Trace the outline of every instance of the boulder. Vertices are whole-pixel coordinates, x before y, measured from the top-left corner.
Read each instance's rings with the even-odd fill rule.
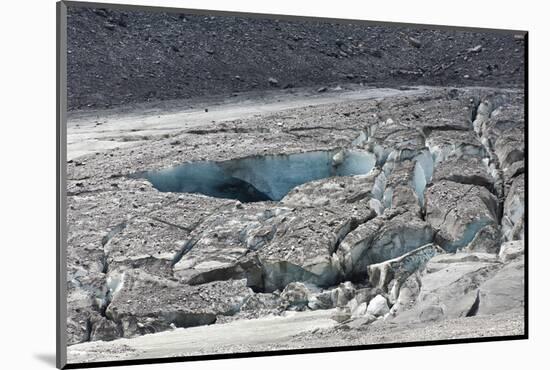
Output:
[[[312,294],[308,302],[308,307],[312,310],[325,309],[329,309],[334,307],[334,303],[332,299],[332,290],[326,290],[316,294]]]
[[[383,293],[383,291],[377,288],[373,287],[367,287],[365,288],[360,288],[356,289],[354,299],[358,304],[365,302],[367,303],[375,297],[375,296]]]
[[[366,310],[366,313],[372,315],[376,317],[383,316],[389,313],[389,309],[387,301],[382,295],[378,295],[375,297],[370,301]]]
[[[335,307],[343,307],[347,305],[353,298],[356,292],[355,288],[351,282],[347,281],[347,282],[342,283],[336,288],[331,291],[331,298],[333,303]]]
[[[280,297],[287,307],[293,309],[298,310],[302,310],[306,308],[309,301],[310,293],[307,287],[302,283],[297,282],[293,282],[288,284],[282,292]]]
[[[418,39],[411,36],[410,35],[407,39],[410,44],[414,47],[416,48],[420,48],[422,45],[422,43]]]
[[[421,288],[421,280],[422,272],[418,271],[409,276],[405,281],[400,287],[398,296],[390,310],[393,317],[403,311],[409,310],[414,307]]]
[[[352,311],[351,309],[351,317],[353,318],[364,317],[367,313],[367,304],[368,303],[364,302],[355,307]]]

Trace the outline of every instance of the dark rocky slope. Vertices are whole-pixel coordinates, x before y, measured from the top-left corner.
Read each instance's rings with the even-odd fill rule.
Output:
[[[524,77],[524,39],[513,34],[445,31],[318,22],[290,21],[219,16],[213,17],[156,12],[120,11],[100,9],[68,8],[68,109],[101,108],[139,102],[233,93],[241,91],[276,89],[352,82],[383,86],[396,86],[402,84],[508,86],[522,84]]]

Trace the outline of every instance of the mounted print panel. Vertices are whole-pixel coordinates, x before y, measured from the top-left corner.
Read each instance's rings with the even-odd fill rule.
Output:
[[[58,3],[59,208],[58,213],[58,366],[66,368],[389,347],[527,338],[526,314],[527,190],[526,131],[526,32],[196,10],[64,2]]]

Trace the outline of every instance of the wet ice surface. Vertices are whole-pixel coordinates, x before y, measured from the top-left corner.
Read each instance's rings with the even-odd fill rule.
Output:
[[[374,167],[376,159],[373,154],[360,151],[317,151],[286,155],[271,155],[251,157],[220,162],[206,161],[193,162],[162,170],[139,173],[132,176],[146,178],[158,190],[162,192],[173,192],[198,193],[214,197],[236,199],[242,202],[251,202],[271,200],[279,201],[293,188],[304,183],[329,177],[359,175],[366,174]]]

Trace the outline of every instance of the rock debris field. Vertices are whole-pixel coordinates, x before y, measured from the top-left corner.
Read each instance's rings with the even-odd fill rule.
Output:
[[[240,92],[287,89],[316,86],[323,91],[323,84],[362,83],[384,87],[405,85],[472,86],[488,86],[511,87],[523,83],[524,69],[524,40],[522,34],[490,32],[448,31],[420,27],[414,28],[333,22],[255,18],[243,16],[205,16],[186,14],[68,7],[68,107],[72,110],[121,106],[136,102],[191,98]]]
[[[298,78],[297,87],[283,88],[279,75],[268,91],[256,94],[251,86],[232,88],[221,74],[220,95],[210,96],[205,84],[193,82],[179,90],[158,88],[158,101],[145,97],[141,77],[131,78],[136,95],[111,99],[118,87],[94,85],[88,73],[106,76],[95,63],[76,79],[82,88],[71,86],[72,68],[82,69],[83,30],[87,27],[121,42],[131,33],[150,36],[136,45],[173,43],[172,54],[181,55],[188,45],[160,36],[174,32],[173,22],[196,22],[195,17],[175,15],[157,35],[130,14],[124,17],[108,11],[72,10],[69,35],[69,89],[67,188],[67,326],[69,363],[385,343],[519,335],[524,334],[525,133],[522,65],[514,58],[475,77],[471,87],[458,78],[467,64],[494,65],[498,45],[521,47],[513,36],[489,36],[481,41],[458,35],[456,44],[466,53],[438,74],[437,87],[420,86],[442,67],[416,52],[438,40],[439,33],[411,33],[407,44],[417,59],[407,70],[424,70],[410,87],[397,86],[413,77],[395,72],[394,86],[374,87],[347,77],[334,84],[318,84],[328,76]],[[350,58],[387,58],[390,48],[379,42],[379,49],[359,45],[357,28],[347,39],[345,26],[339,26],[335,52],[324,57],[343,68],[351,66]],[[301,28],[256,20],[249,26],[292,30],[292,43],[322,46]],[[202,41],[208,56],[225,55],[219,43]],[[381,40],[404,35],[370,29]],[[267,77],[248,65],[254,80],[267,81]],[[131,54],[112,55],[106,62],[124,68],[113,61]],[[171,69],[161,56],[158,73]],[[383,83],[392,77],[372,72]],[[94,98],[87,90],[105,92]],[[289,80],[302,72],[291,70]],[[431,64],[429,72],[418,60]],[[148,21],[159,22],[158,13]],[[91,64],[96,55],[89,49]],[[221,71],[211,66],[213,75]]]

